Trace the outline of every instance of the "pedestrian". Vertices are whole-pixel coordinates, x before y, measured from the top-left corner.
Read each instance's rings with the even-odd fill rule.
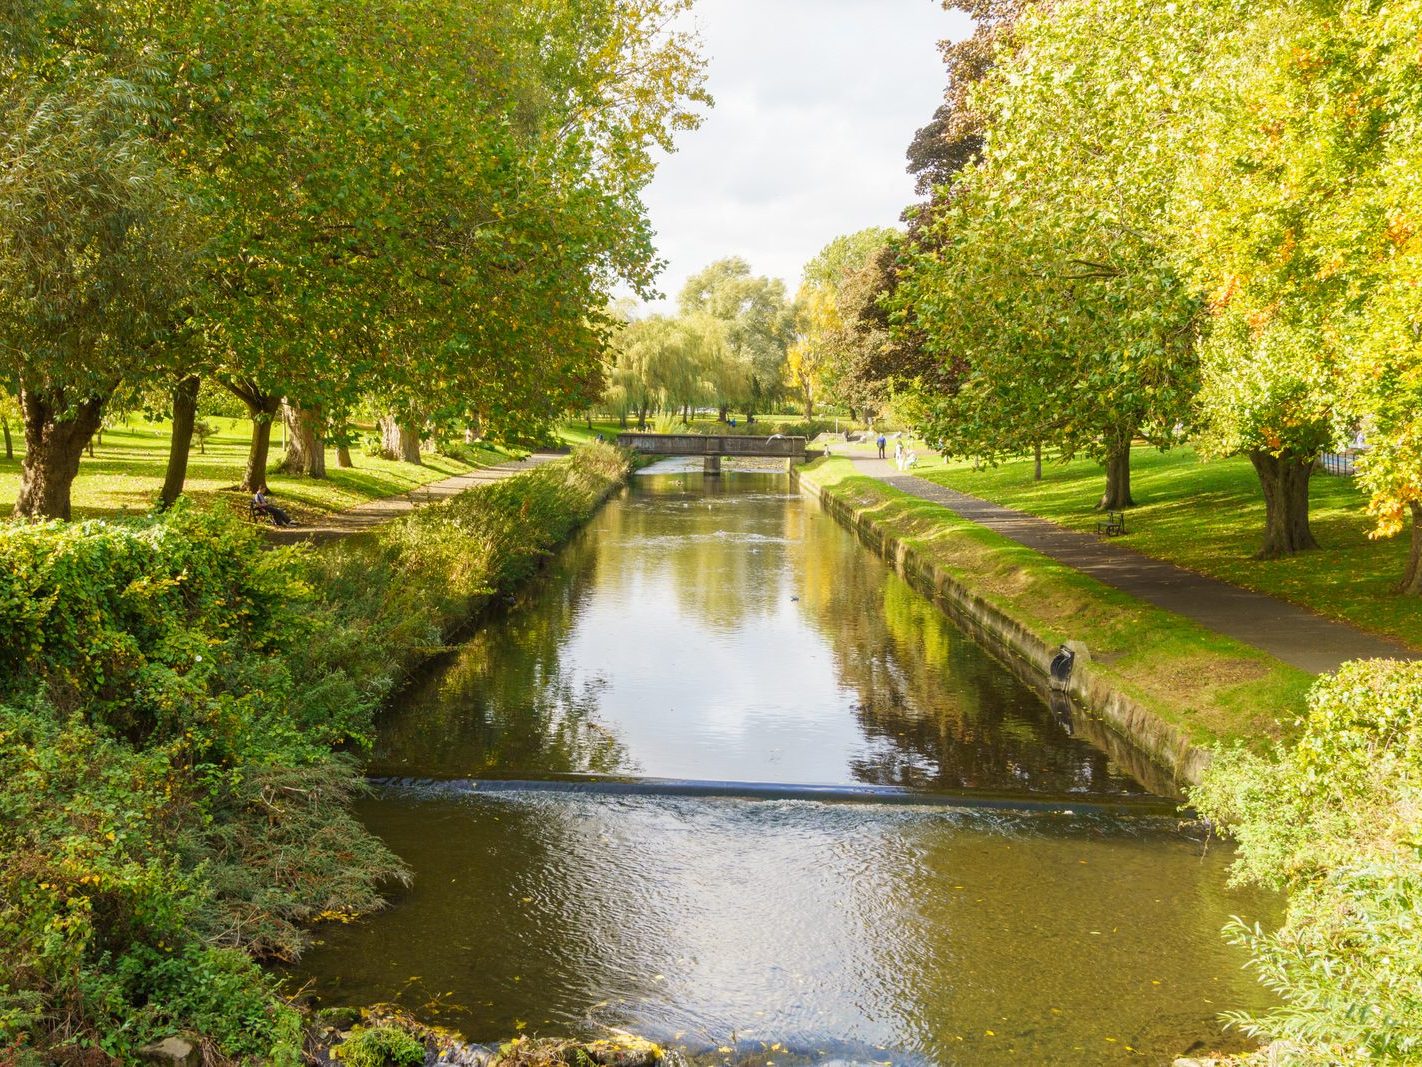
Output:
[[[878,454],[878,458],[882,459],[886,458],[887,437],[881,432],[876,439]]]

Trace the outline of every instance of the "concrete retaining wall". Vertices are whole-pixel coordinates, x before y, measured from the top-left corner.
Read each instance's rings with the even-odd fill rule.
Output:
[[[1059,715],[1069,715],[1074,733],[1103,748],[1119,765],[1153,791],[1178,797],[1184,785],[1197,783],[1210,758],[1209,751],[1194,744],[1182,730],[1166,722],[1117,687],[1089,660],[1089,652],[1078,654],[1066,691],[1057,693],[1050,684],[1049,665],[1058,648],[997,607],[831,491],[792,472],[792,476],[802,490],[891,564],[915,589],[929,597],[959,625],[975,637],[1022,680],[1038,691]]]

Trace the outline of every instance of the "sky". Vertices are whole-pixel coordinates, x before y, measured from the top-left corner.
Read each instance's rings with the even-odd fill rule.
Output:
[[[783,278],[791,295],[797,289],[802,266],[834,237],[867,227],[897,225],[901,211],[915,199],[904,153],[915,131],[927,122],[942,99],[946,79],[936,42],[967,36],[972,24],[961,12],[945,12],[938,0],[698,0],[695,17],[709,62],[709,88],[717,102],[698,130],[680,135],[677,153],[663,158],[645,195],[660,254],[669,264],[657,282],[671,307],[686,278],[716,259],[737,254],[747,259],[755,273]]]

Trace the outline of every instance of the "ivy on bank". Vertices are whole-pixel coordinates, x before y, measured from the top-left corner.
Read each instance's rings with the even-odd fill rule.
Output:
[[[401,677],[491,597],[525,579],[628,473],[625,455],[601,445],[559,463],[418,511],[364,542],[326,550],[266,549],[257,530],[223,515],[186,508],[136,521],[0,526],[0,920],[0,1059],[129,1060],[144,1042],[179,1031],[198,1033],[216,1061],[259,1057],[294,1064],[300,1052],[301,1020],[256,960],[293,958],[305,946],[305,926],[326,916],[378,908],[380,883],[407,875],[402,863],[352,817],[348,802],[362,788],[357,755],[370,744],[376,708]]]

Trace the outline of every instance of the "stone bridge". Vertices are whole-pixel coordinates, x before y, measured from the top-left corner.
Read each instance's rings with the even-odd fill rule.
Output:
[[[617,442],[619,446],[644,454],[659,456],[704,456],[704,469],[707,474],[720,474],[722,457],[784,458],[787,468],[806,459],[807,441],[805,437],[729,435],[667,434],[626,433],[618,435]]]

